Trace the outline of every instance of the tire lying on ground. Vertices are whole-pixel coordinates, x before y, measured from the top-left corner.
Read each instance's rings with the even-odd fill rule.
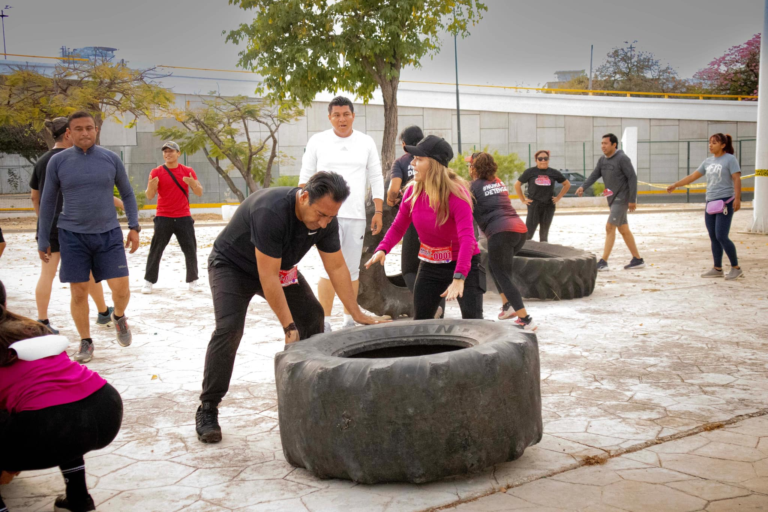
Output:
[[[508,324],[474,320],[431,320],[427,321],[401,321],[319,335],[287,346],[275,359],[280,434],[285,458],[294,466],[305,468],[321,478],[344,478],[367,484],[382,482],[427,482],[453,475],[469,473],[521,457],[525,448],[540,441],[542,434],[539,357],[536,335],[525,333]]]
[[[521,251],[513,259],[512,281],[519,290],[524,298],[548,300],[564,300],[581,298],[591,295],[594,289],[597,275],[597,260],[594,254],[571,247],[527,240]],[[483,263],[488,270],[487,239],[482,239],[480,243]],[[492,279],[488,279],[490,285],[495,286]]]

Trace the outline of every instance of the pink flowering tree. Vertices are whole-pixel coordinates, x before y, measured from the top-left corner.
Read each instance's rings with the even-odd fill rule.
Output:
[[[758,33],[745,43],[730,48],[725,54],[709,63],[707,67],[697,72],[693,78],[701,83],[702,88],[714,94],[745,95],[757,95],[759,72],[761,35]]]

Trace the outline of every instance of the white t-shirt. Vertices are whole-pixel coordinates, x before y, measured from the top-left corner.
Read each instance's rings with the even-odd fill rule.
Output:
[[[319,171],[332,171],[341,175],[347,183],[351,193],[339,210],[338,218],[366,219],[365,208],[365,200],[367,189],[367,182],[370,183],[373,199],[384,199],[384,185],[379,154],[375,143],[371,137],[356,130],[348,137],[339,137],[330,129],[313,135],[308,141],[302,161],[299,183],[305,184],[312,175]]]

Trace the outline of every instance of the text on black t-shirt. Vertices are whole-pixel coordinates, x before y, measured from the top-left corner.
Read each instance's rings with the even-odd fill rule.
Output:
[[[527,185],[527,197],[537,202],[552,203],[552,198],[554,195],[555,182],[562,183],[566,180],[565,176],[558,170],[550,168],[544,169],[540,169],[536,167],[531,167],[523,172],[518,181]]]

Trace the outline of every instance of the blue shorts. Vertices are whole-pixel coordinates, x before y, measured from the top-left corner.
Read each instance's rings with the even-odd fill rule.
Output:
[[[89,234],[77,233],[63,229],[59,229],[59,239],[61,258],[60,281],[64,283],[80,283],[89,281],[91,271],[96,282],[116,278],[125,277],[129,275],[127,260],[123,243],[123,236],[121,228],[115,228],[110,231],[98,234]]]

